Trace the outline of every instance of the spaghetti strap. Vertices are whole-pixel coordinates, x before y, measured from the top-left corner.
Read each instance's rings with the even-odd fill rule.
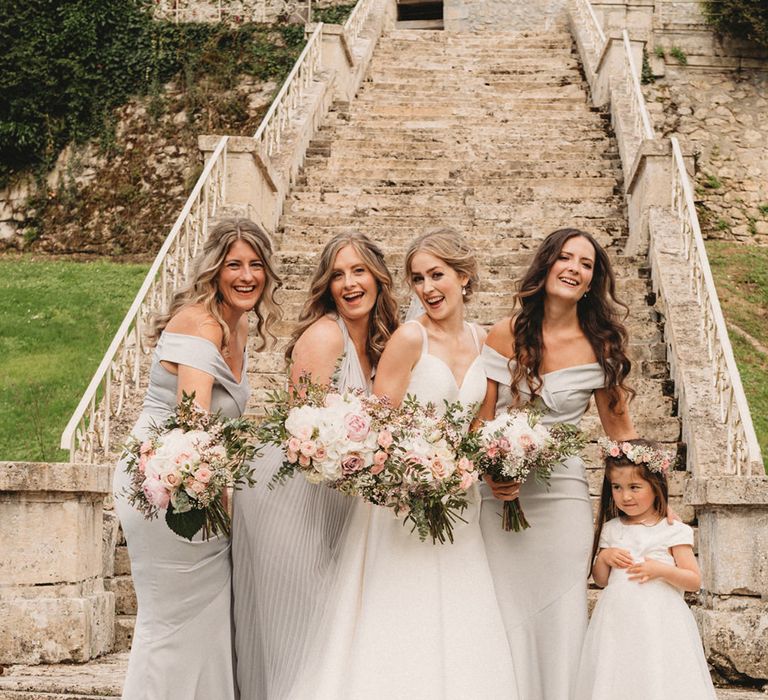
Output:
[[[426,330],[422,324],[416,319],[410,320],[405,322],[416,324],[419,329],[421,333],[422,337],[422,350],[421,355],[428,355],[428,335]]]
[[[477,332],[476,325],[472,323],[468,323],[468,325],[472,334],[478,353],[482,352],[481,351],[481,347],[479,339]]]

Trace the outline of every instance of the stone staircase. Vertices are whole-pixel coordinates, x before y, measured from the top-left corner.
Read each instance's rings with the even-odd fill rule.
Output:
[[[349,104],[338,104],[310,146],[303,173],[288,198],[278,234],[279,261],[285,284],[282,296],[285,321],[277,329],[282,342],[287,338],[302,305],[318,251],[334,232],[360,230],[382,244],[394,273],[400,275],[403,251],[413,237],[439,224],[460,229],[475,244],[481,265],[482,287],[468,308],[470,318],[486,326],[511,312],[515,282],[543,237],[556,228],[575,226],[591,231],[608,250],[616,266],[620,297],[628,304],[633,368],[632,383],[639,394],[631,409],[639,433],[677,447],[680,433],[666,362],[664,346],[645,261],[622,255],[627,229],[620,160],[605,115],[589,106],[586,89],[567,29],[563,25],[543,34],[450,34],[437,31],[396,30],[380,39],[367,79],[357,98]],[[123,652],[81,667],[11,667],[0,679],[0,700],[80,699],[117,696],[126,658]],[[116,652],[129,649],[136,609],[127,551],[118,543],[113,577],[107,581],[116,598]],[[258,413],[267,389],[283,379],[282,350],[251,355],[252,413]],[[677,472],[671,482],[672,504],[687,521],[694,515],[681,504],[685,472]],[[599,491],[601,475],[596,453],[592,447],[589,478],[593,496]],[[583,425],[594,438],[600,433],[599,423],[593,406]],[[724,690],[718,697],[745,700],[753,693]]]

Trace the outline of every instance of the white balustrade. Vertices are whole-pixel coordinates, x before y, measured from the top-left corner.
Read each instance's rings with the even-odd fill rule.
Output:
[[[728,428],[728,453],[725,467],[731,474],[748,476],[764,474],[760,450],[738,368],[735,361],[727,329],[709,264],[695,207],[693,192],[678,139],[671,137],[674,161],[672,196],[672,207],[680,222],[680,231],[686,257],[689,264],[691,288],[695,293],[702,315],[702,333],[706,341],[716,394],[718,398],[721,418]]]
[[[630,114],[632,119],[633,133],[638,135],[642,139],[653,139],[655,135],[643,96],[639,78],[640,73],[637,69],[631,46],[630,38],[626,29],[622,31],[623,48],[624,46],[625,82]]]
[[[224,201],[227,163],[227,138],[223,136],[206,165],[169,234],[157,255],[145,279],[80,402],[62,434],[60,447],[69,450],[71,461],[92,462],[109,455],[112,447],[112,426],[122,415],[128,401],[140,389],[142,360],[147,352],[144,336],[146,327],[151,315],[166,308],[174,291],[185,282],[191,261],[206,238],[208,222]]]
[[[602,28],[595,14],[591,4],[588,0],[574,0],[576,10],[581,21],[580,26],[585,30],[591,53],[590,60],[591,65],[589,67],[593,74],[597,69],[597,65],[606,45],[606,38]]]
[[[292,119],[300,107],[322,63],[322,23],[318,23],[292,70],[262,121],[253,138],[262,145],[266,155],[271,156],[279,150],[283,139]]]
[[[375,0],[359,0],[343,25],[347,41],[351,46],[358,38],[374,4]]]

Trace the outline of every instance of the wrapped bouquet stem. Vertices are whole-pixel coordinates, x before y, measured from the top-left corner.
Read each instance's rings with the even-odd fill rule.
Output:
[[[245,418],[227,418],[218,413],[209,413],[194,403],[194,394],[184,395],[173,414],[161,424],[152,427],[146,441],[132,440],[125,447],[128,459],[126,468],[131,477],[131,484],[126,495],[131,504],[149,519],[156,518],[164,509],[166,523],[173,532],[189,540],[202,530],[204,538],[230,534],[229,492],[244,484],[251,486],[255,483],[250,462],[257,451],[251,440],[255,433],[254,425]]]
[[[579,454],[586,442],[583,434],[576,426],[560,423],[547,427],[540,420],[540,414],[536,411],[522,409],[504,413],[485,423],[475,437],[476,462],[480,472],[498,483],[523,482],[532,477],[540,483],[548,485],[554,466],[570,457]],[[504,530],[517,532],[529,528],[530,524],[525,516],[519,499],[504,501],[502,516],[502,526]]]

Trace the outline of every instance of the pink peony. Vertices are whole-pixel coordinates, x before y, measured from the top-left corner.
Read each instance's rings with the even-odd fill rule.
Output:
[[[148,501],[154,506],[158,508],[167,508],[170,500],[170,494],[160,480],[156,478],[149,478],[144,481],[142,487],[143,491]]]
[[[348,439],[354,442],[362,442],[368,435],[370,428],[370,418],[363,414],[349,413],[345,415],[344,421]]]
[[[358,453],[351,453],[342,460],[341,465],[343,474],[348,475],[359,471],[364,468],[365,464],[363,457]]]
[[[379,446],[385,450],[389,449],[393,442],[393,437],[390,431],[385,429],[380,431],[377,438],[377,442]]]

